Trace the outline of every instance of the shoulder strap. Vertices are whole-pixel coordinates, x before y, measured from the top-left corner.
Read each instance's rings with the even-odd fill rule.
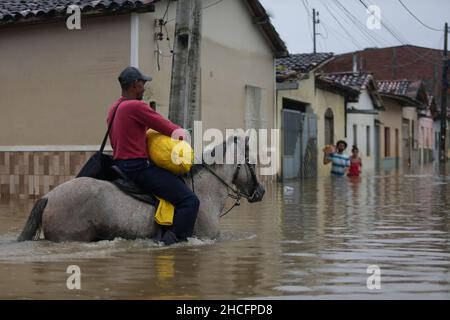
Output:
[[[125,101],[126,100],[123,100],[119,102],[115,109],[110,122],[108,126],[108,128],[104,138],[100,149],[100,153],[103,153],[104,147],[105,149],[106,144],[110,131],[111,130],[114,119],[119,106],[120,106],[121,103]]]

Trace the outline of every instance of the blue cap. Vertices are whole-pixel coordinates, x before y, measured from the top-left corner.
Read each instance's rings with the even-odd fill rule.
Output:
[[[135,81],[139,80],[148,81],[152,81],[152,78],[148,76],[142,74],[137,68],[133,67],[126,67],[121,73],[118,79],[121,84],[124,85],[129,84]]]

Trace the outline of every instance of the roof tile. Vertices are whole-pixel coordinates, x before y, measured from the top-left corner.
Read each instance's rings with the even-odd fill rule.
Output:
[[[97,10],[122,9],[129,9],[131,10],[140,8],[150,3],[154,2],[154,0],[26,0],[0,0],[0,24],[5,23],[39,17],[40,16],[48,16],[66,14],[67,7],[74,4],[79,6],[82,12],[87,12]]]

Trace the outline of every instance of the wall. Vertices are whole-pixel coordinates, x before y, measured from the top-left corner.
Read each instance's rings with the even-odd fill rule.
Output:
[[[318,177],[330,175],[331,168],[331,164],[325,165],[323,163],[323,154],[322,150],[325,145],[325,111],[329,108],[333,111],[334,119],[334,143],[340,140],[346,140],[345,133],[345,99],[343,96],[327,91],[316,88],[316,96],[314,110],[318,118],[318,153],[319,151],[318,160]],[[348,148],[345,153],[349,153]]]
[[[18,198],[37,197],[46,193],[57,185],[74,177],[86,160],[99,146],[106,130],[106,112],[111,103],[118,98],[120,92],[117,82],[118,71],[128,65],[130,60],[130,16],[87,18],[82,21],[82,29],[77,31],[68,31],[64,22],[0,29],[1,46],[0,51],[0,154],[0,198]]]
[[[0,113],[0,147],[10,146],[51,145],[99,145],[106,129],[105,122],[107,109],[120,93],[117,83],[117,72],[129,64],[130,38],[129,16],[117,16],[82,20],[82,29],[77,31],[67,31],[64,21],[50,24],[0,29],[1,48],[0,53]]]
[[[258,87],[263,89],[263,102],[269,129],[274,127],[275,97],[274,59],[270,48],[261,32],[253,22],[250,13],[245,4],[238,0],[227,0],[203,10],[201,65],[201,77],[202,81],[201,94],[201,111],[204,124],[204,129],[209,128],[227,129],[244,128],[246,97],[245,85]],[[159,49],[163,52],[160,56],[160,70],[158,70],[156,47],[153,34],[160,30],[154,27],[154,19],[162,18],[167,7],[167,2],[163,1],[156,4],[156,13],[141,14],[139,18],[140,34],[139,63],[142,70],[152,75],[154,79],[150,85],[150,90],[145,98],[157,101],[157,110],[167,117],[169,108],[172,59],[167,40],[159,42]],[[169,21],[167,25],[172,45],[174,40],[174,22],[176,3],[172,3],[168,12]],[[213,4],[214,0],[207,0],[203,5]]]
[[[388,99],[383,99],[385,111],[380,111],[379,115],[380,125],[380,163],[382,168],[389,169],[395,167],[403,156],[402,145],[402,119],[403,113],[402,106],[398,103],[392,100]],[[385,156],[385,129],[386,127],[390,128],[390,156],[388,157]],[[398,150],[396,150],[395,130],[398,130]]]
[[[348,113],[347,118],[347,140],[349,147],[348,153],[351,153],[352,146],[355,145],[354,130],[354,125],[357,125],[357,138],[356,144],[360,152],[359,153],[363,163],[363,173],[371,173],[375,168],[375,128],[374,130],[375,121],[378,117],[377,115],[369,114],[362,114]],[[373,105],[367,90],[362,90],[358,102],[348,104],[348,109],[355,108],[353,109],[359,110],[374,111]],[[370,131],[369,136],[369,140],[370,148],[368,148],[367,141],[367,128],[368,126]],[[368,155],[368,150],[371,153]]]

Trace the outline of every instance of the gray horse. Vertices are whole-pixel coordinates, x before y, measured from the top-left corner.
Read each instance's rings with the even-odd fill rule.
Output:
[[[18,241],[34,240],[39,239],[42,228],[45,239],[56,242],[71,241],[88,242],[113,239],[119,237],[126,239],[149,238],[155,238],[159,228],[154,220],[155,208],[124,193],[110,182],[86,178],[77,178],[58,186],[35,203]],[[257,179],[255,172],[255,166],[250,164],[248,160],[248,139],[240,137],[232,137],[222,144],[221,148],[224,153],[234,143],[237,155],[245,155],[245,164],[233,164],[195,165],[192,171],[192,180],[188,178],[188,186],[193,187],[201,203],[194,231],[194,235],[201,238],[214,238],[218,236],[219,230],[219,219],[224,210],[227,198],[232,196],[236,201],[235,206],[242,196],[250,202],[262,201],[265,191]],[[216,147],[211,154],[218,152]]]

